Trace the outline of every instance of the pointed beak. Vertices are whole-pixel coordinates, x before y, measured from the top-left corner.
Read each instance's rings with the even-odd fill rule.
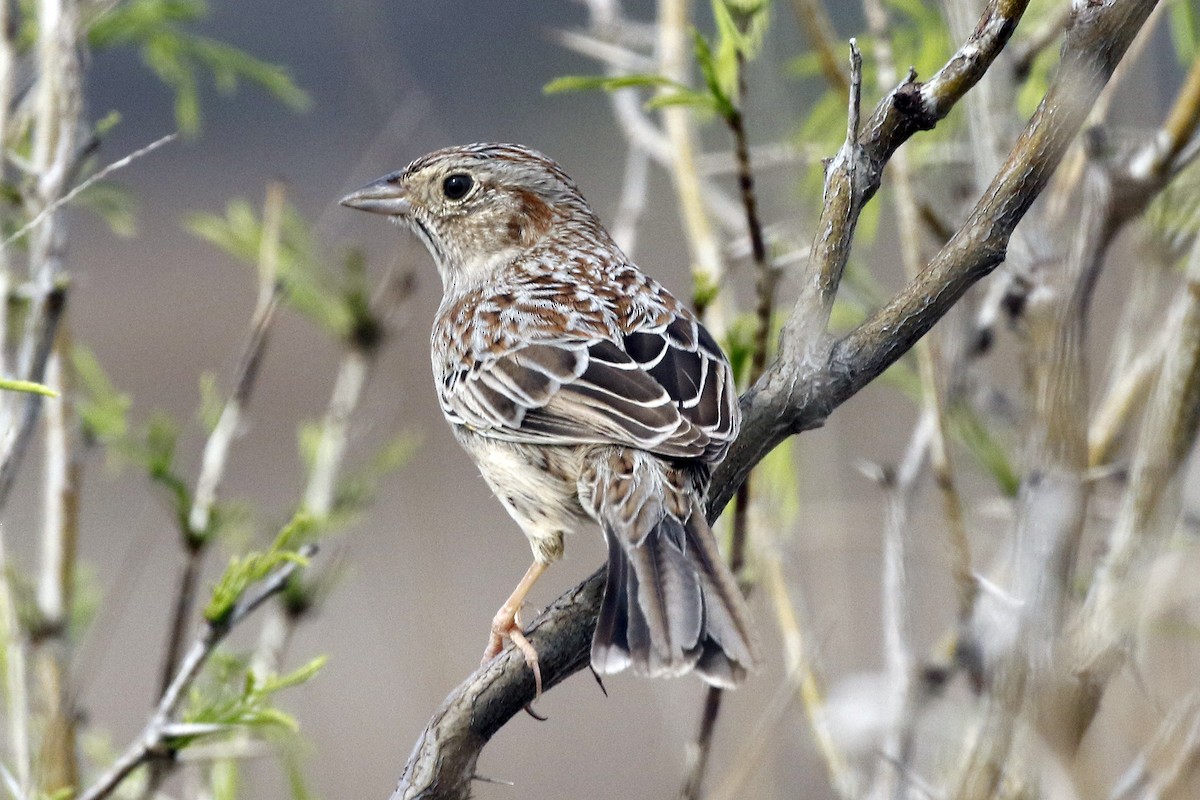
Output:
[[[339,200],[341,205],[356,209],[379,214],[394,216],[406,216],[411,210],[411,204],[406,191],[399,179],[399,173],[394,173],[364,186]]]

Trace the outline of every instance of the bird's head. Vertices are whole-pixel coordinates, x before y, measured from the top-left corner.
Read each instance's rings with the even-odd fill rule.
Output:
[[[417,159],[402,170],[386,175],[341,199],[343,205],[388,216],[411,229],[431,252],[447,289],[467,289],[490,279],[496,272],[548,238],[585,230],[593,236],[606,236],[572,180],[550,158],[522,146],[507,144],[475,144],[442,149]]]

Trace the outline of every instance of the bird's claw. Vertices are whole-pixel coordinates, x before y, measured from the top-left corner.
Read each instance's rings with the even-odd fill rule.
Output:
[[[502,609],[493,621],[490,637],[481,662],[481,666],[485,665],[502,652],[504,639],[508,638],[523,655],[526,663],[533,673],[535,682],[535,701],[541,698],[543,687],[538,654],[536,650],[524,634],[515,613],[507,613]],[[542,719],[531,711],[530,713],[536,718]]]

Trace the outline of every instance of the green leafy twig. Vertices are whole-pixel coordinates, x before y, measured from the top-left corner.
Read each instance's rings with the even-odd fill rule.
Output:
[[[283,590],[297,570],[306,565],[317,549],[312,543],[295,550],[287,550],[287,544],[308,521],[298,517],[285,527],[268,552],[234,560],[218,584],[205,615],[205,621],[142,732],[129,747],[100,778],[79,796],[79,800],[99,800],[108,796],[137,768],[155,759],[168,756],[182,744],[200,735],[223,732],[228,727],[222,724],[188,728],[172,721],[185,695],[216,648],[232,630],[270,598]],[[305,673],[308,677],[315,672],[315,667]]]
[[[206,72],[211,75],[218,90],[226,94],[234,92],[242,80],[262,87],[286,106],[295,110],[304,110],[312,103],[307,93],[297,86],[284,68],[258,59],[230,45],[191,32],[185,27],[203,20],[209,14],[205,0],[131,0],[112,7],[93,21],[88,31],[89,45],[98,49],[130,45],[139,48],[143,63],[175,93],[175,115],[180,131],[189,136],[198,133],[201,121],[200,99],[200,75]]]
[[[273,183],[268,189],[264,209],[264,221],[255,254],[261,277],[259,292],[248,339],[237,368],[233,388],[222,407],[216,423],[205,443],[200,472],[193,492],[189,492],[178,477],[168,484],[173,490],[185,549],[185,562],[177,590],[161,679],[161,689],[165,692],[181,655],[187,621],[190,617],[203,558],[214,529],[214,509],[217,489],[224,476],[230,447],[240,426],[256,380],[268,337],[281,298],[281,284],[276,278],[282,213],[284,202],[282,186]],[[174,477],[174,473],[168,470],[165,474]]]

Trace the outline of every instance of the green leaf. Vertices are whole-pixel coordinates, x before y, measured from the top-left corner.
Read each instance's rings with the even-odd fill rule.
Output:
[[[58,392],[45,385],[31,381],[16,379],[4,378],[0,377],[0,390],[4,390],[25,393],[36,394],[49,397],[58,397]]]
[[[720,113],[718,103],[710,93],[700,92],[686,88],[683,88],[657,95],[651,98],[644,104],[648,111],[672,106],[684,106],[693,108],[704,113]]]
[[[593,90],[614,91],[626,88],[653,87],[670,86],[683,89],[687,87],[663,76],[652,74],[631,74],[614,77],[602,76],[563,76],[548,83],[542,88],[545,94]]]
[[[258,59],[232,46],[191,32],[188,28],[209,16],[207,4],[201,0],[128,0],[112,6],[92,21],[88,31],[89,44],[96,49],[130,46],[138,48],[144,64],[174,92],[176,121],[181,131],[186,134],[198,133],[201,120],[199,89],[201,77],[208,74],[219,91],[227,94],[237,89],[242,82],[258,85],[290,109],[304,110],[311,104],[308,95],[297,86],[284,68]]]
[[[192,689],[183,718],[186,725],[196,726],[197,735],[178,737],[173,743],[176,747],[183,747],[195,740],[206,736],[230,734],[241,729],[264,735],[273,731],[294,734],[299,727],[292,716],[271,704],[277,692],[305,683],[314,678],[327,661],[324,656],[315,658],[295,671],[282,675],[257,675],[249,666],[246,658],[219,651],[211,657],[204,681]]]
[[[136,196],[125,186],[107,181],[99,181],[91,184],[80,193],[75,200],[77,204],[98,215],[106,222],[113,233],[119,236],[128,238],[136,235],[136,214],[138,207]]]
[[[958,404],[950,410],[948,417],[951,432],[957,440],[961,442],[977,463],[981,465],[993,478],[1002,492],[1009,497],[1015,497],[1020,487],[1020,477],[1008,452],[995,435],[973,411],[965,406]]]
[[[710,44],[699,31],[693,29],[693,42],[695,55],[709,92],[714,110],[725,120],[733,119],[737,113],[729,94],[725,90],[722,84],[717,63]]]
[[[81,391],[76,401],[76,407],[86,438],[103,444],[124,443],[129,434],[128,415],[131,404],[130,398],[116,389],[111,382],[92,351],[76,343],[71,352],[72,367]]]
[[[289,562],[306,565],[308,561],[294,549],[293,545],[313,529],[316,521],[306,512],[298,512],[280,532],[269,548],[263,552],[251,552],[242,556],[233,556],[223,575],[213,589],[211,598],[204,612],[205,619],[215,625],[224,624],[244,592],[251,586],[263,580],[275,570]]]
[[[1200,55],[1200,12],[1194,2],[1184,1],[1171,3],[1169,7],[1170,21],[1169,27],[1175,52],[1180,64],[1187,66]]]

